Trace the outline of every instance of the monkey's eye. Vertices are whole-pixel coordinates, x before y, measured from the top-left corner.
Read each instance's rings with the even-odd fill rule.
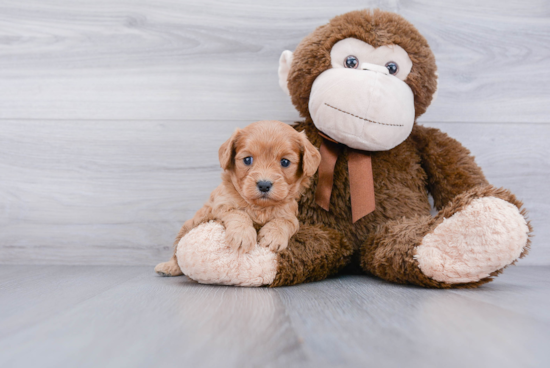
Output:
[[[397,73],[399,69],[398,64],[392,61],[389,62],[385,64],[385,65],[389,72],[389,74],[393,75]]]
[[[347,68],[357,69],[359,62],[357,58],[355,56],[351,55],[349,56],[347,56],[344,62],[344,66]]]
[[[286,167],[290,166],[291,162],[287,159],[283,159],[285,158],[281,159],[281,166],[286,168]]]
[[[253,162],[253,157],[249,156],[243,159],[244,164],[248,166],[250,166]]]

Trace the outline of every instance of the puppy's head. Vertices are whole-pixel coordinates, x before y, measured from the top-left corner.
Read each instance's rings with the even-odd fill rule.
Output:
[[[294,198],[298,198],[303,188],[307,187],[310,178],[316,171],[320,163],[321,157],[318,151],[309,141],[304,133],[299,133],[288,125],[278,121],[261,121],[252,124],[243,129],[237,129],[229,139],[220,147],[219,152],[220,165],[230,177],[231,181],[239,193],[248,203],[264,207],[276,205],[283,200]]]

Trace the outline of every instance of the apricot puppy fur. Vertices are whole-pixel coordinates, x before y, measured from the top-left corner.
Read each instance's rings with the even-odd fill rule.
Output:
[[[299,225],[297,217],[298,209],[297,201],[303,190],[307,188],[320,163],[320,153],[309,141],[304,133],[299,133],[288,125],[278,121],[261,121],[252,124],[243,129],[237,129],[232,135],[219,149],[219,161],[223,170],[221,183],[211,194],[209,199],[193,218],[185,222],[179,232],[174,244],[176,248],[181,238],[194,228],[202,223],[214,220],[219,221],[225,226],[227,244],[236,251],[247,252],[257,244],[275,251],[283,250],[287,247],[289,239],[297,232]],[[172,276],[182,275],[174,253],[170,261],[157,265],[155,271],[161,275]],[[254,226],[262,226],[258,234]]]

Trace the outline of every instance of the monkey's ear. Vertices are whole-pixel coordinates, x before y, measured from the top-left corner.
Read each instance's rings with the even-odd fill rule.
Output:
[[[221,168],[225,170],[229,169],[232,164],[235,148],[235,143],[237,139],[240,134],[240,130],[238,127],[235,131],[227,141],[223,143],[219,149],[219,160]]]
[[[321,156],[319,152],[315,146],[310,142],[303,130],[300,134],[302,143],[303,151],[303,164],[302,162],[304,176],[309,177],[313,176],[317,170],[320,164],[321,160]]]
[[[279,61],[278,75],[279,79],[279,84],[283,91],[288,95],[290,94],[288,87],[288,77],[293,58],[293,52],[285,49],[281,55]]]

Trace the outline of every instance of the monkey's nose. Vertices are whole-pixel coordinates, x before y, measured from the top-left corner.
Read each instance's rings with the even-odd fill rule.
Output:
[[[269,192],[272,186],[272,182],[263,180],[258,182],[257,181],[257,186],[260,191],[260,192],[265,193]]]
[[[379,65],[375,64],[367,63],[362,63],[361,66],[361,70],[367,70],[380,73],[387,75],[389,75],[389,73],[388,69],[384,66]]]

